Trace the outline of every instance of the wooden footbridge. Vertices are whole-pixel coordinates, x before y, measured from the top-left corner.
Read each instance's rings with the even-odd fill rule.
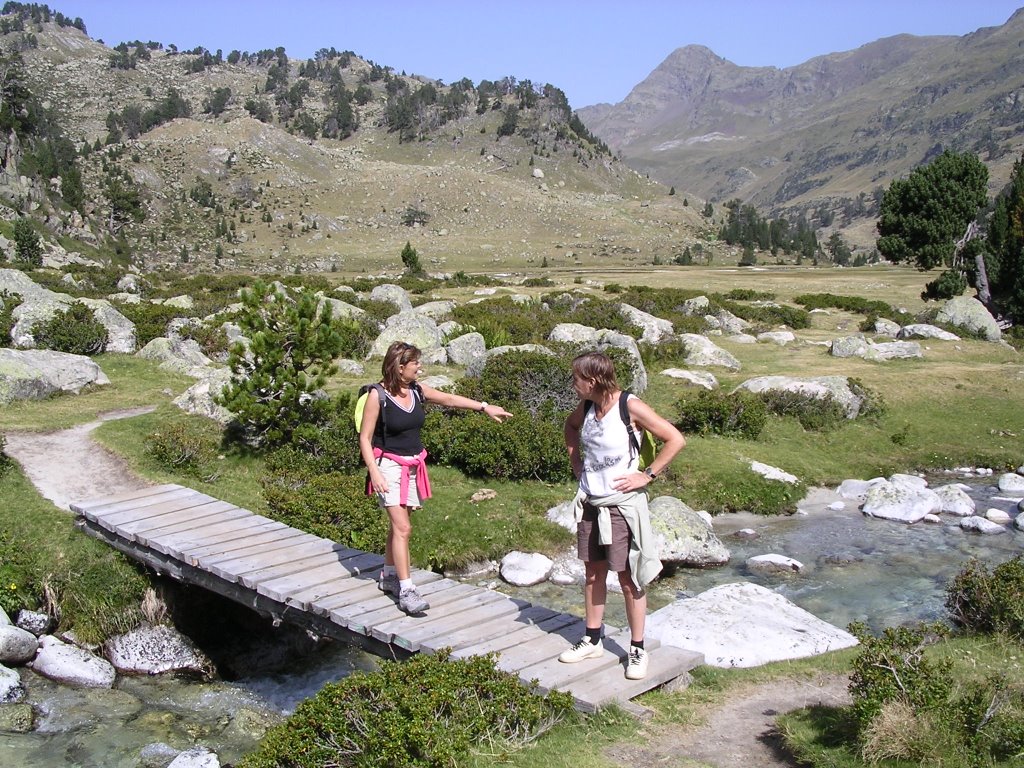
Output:
[[[647,640],[650,670],[646,679],[633,682],[623,677],[630,633],[608,630],[603,657],[574,664],[559,663],[556,656],[583,635],[584,623],[580,618],[512,598],[497,591],[464,584],[428,571],[414,571],[413,579],[432,607],[422,615],[406,615],[398,609],[396,598],[378,591],[375,580],[384,562],[381,556],[344,547],[179,485],[161,485],[71,504],[81,528],[159,573],[230,598],[274,619],[305,627],[317,634],[354,644],[383,657],[402,658],[417,652],[432,653],[449,646],[456,658],[495,652],[498,666],[527,682],[537,680],[541,693],[556,689],[572,693],[579,709],[590,712],[612,702],[627,704],[631,698],[677,677],[704,661],[701,654]]]

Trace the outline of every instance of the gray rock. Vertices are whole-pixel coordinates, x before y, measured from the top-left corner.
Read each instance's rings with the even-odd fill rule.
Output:
[[[120,278],[116,285],[118,291],[131,294],[140,294],[146,283],[140,276],[129,272]]]
[[[745,562],[745,566],[750,572],[764,574],[792,573],[802,571],[804,567],[801,562],[783,555],[773,553],[749,557]]]
[[[574,323],[564,323],[554,326],[547,339],[556,342],[565,342],[578,345],[589,346],[599,351],[603,351],[609,348],[616,348],[624,350],[629,358],[632,375],[632,381],[627,385],[636,395],[641,395],[646,391],[648,384],[646,371],[635,340],[628,335],[607,329],[600,330]],[[626,382],[620,382],[625,386]]]
[[[731,554],[714,532],[708,520],[676,497],[660,496],[649,501],[650,516],[660,558],[664,563],[695,567],[704,567],[721,565],[729,561]]]
[[[27,399],[44,399],[58,392],[77,393],[88,385],[105,385],[111,382],[96,362],[85,356],[45,350],[26,350],[0,349],[0,405],[6,405],[16,400]]]
[[[869,344],[867,340],[861,336],[850,336],[834,339],[831,343],[830,350],[830,354],[835,357],[843,358],[854,357],[864,357],[867,352]]]
[[[220,761],[216,754],[205,747],[200,746],[191,748],[180,753],[168,766],[168,768],[220,768]]]
[[[157,361],[161,369],[177,372],[197,378],[203,378],[208,367],[212,364],[212,360],[204,354],[201,347],[196,340],[165,337],[156,337],[136,353],[137,357]]]
[[[1002,336],[997,322],[981,302],[971,296],[958,296],[947,301],[935,316],[937,321],[965,329],[973,334],[977,334],[989,341],[998,341]]]
[[[707,665],[719,667],[753,667],[776,661],[808,657],[856,645],[857,641],[852,635],[819,619],[771,590],[754,584],[741,582],[718,586],[689,599],[679,600],[651,614],[646,621],[646,633],[664,644],[701,652]]]
[[[923,353],[919,344],[915,342],[899,341],[871,344],[863,358],[867,360],[881,362],[898,359],[910,359],[923,357]]]
[[[976,507],[975,503],[960,484],[950,484],[934,489],[939,497],[942,505],[941,512],[963,517],[973,515]]]
[[[452,300],[440,300],[425,303],[414,307],[413,311],[424,315],[437,322],[449,316],[456,307],[456,302]]]
[[[0,664],[7,665],[20,665],[29,661],[36,655],[39,645],[39,639],[29,631],[11,624],[0,625]]]
[[[388,318],[385,327],[375,341],[367,358],[383,358],[389,346],[396,341],[405,341],[420,349],[425,360],[429,360],[432,352],[442,351],[443,338],[434,321],[427,316],[414,312],[411,308]]]
[[[878,318],[875,323],[874,332],[878,335],[896,338],[900,332],[901,328],[899,324],[891,320],[884,318]]]
[[[639,341],[651,344],[659,344],[664,340],[672,337],[674,330],[673,324],[669,321],[657,317],[625,303],[620,303],[619,312],[628,322],[642,329]]]
[[[142,748],[139,755],[141,768],[166,768],[172,761],[176,757],[180,754],[180,750],[176,749],[168,744],[160,742],[156,742],[147,745]]]
[[[902,327],[897,338],[901,339],[920,338],[953,341],[961,340],[958,336],[933,325],[927,324],[911,324]]]
[[[732,313],[724,309],[720,309],[714,316],[717,328],[725,335],[735,335],[743,333],[750,327],[750,323],[738,317]]]
[[[997,534],[1005,532],[1007,530],[1004,526],[980,516],[975,515],[961,519],[960,526],[963,530],[974,531],[984,534]]]
[[[710,308],[711,304],[709,299],[705,296],[700,296],[684,301],[681,307],[682,314],[690,316],[705,315]]]
[[[684,343],[686,350],[685,363],[690,366],[707,367],[713,366],[726,368],[733,371],[739,371],[742,365],[735,356],[719,347],[706,337],[699,334],[682,334],[678,337]]]
[[[872,486],[869,490],[862,508],[863,513],[869,516],[909,523],[920,522],[926,515],[940,513],[942,506],[941,498],[933,491],[926,488],[916,490],[887,481]]]
[[[477,358],[470,363],[466,370],[465,375],[471,378],[479,377],[487,363],[491,358],[496,357],[512,352],[534,352],[551,356],[556,355],[553,351],[541,345],[533,344],[523,344],[525,345],[504,346],[496,347],[486,351],[486,355],[481,358]]]
[[[412,304],[407,291],[398,285],[390,284],[383,284],[375,286],[370,295],[370,300],[386,302],[392,304],[398,308],[400,312],[411,312],[413,309]]]
[[[678,380],[694,388],[704,389],[709,391],[716,390],[719,385],[717,379],[712,373],[704,371],[692,371],[675,368],[670,368],[662,371],[661,374]]]
[[[319,300],[317,311],[318,316],[325,304],[331,306],[332,319],[361,319],[366,315],[366,311],[353,305],[340,300],[318,294]]]
[[[110,638],[104,646],[106,656],[117,671],[128,674],[145,674],[152,675],[170,672],[182,672],[202,678],[211,678],[215,666],[190,640],[171,627],[163,625],[151,626],[143,625],[127,633]]]
[[[1006,493],[1024,493],[1024,476],[1016,473],[1002,473],[998,480],[998,487],[1001,492]]]
[[[792,393],[807,400],[822,400],[831,397],[841,405],[848,419],[856,418],[863,404],[863,397],[852,391],[848,378],[844,376],[825,376],[804,378],[776,375],[751,378],[741,383],[735,390],[745,390],[756,394],[779,391]]]
[[[108,336],[108,341],[103,351],[116,353],[131,354],[135,352],[137,348],[136,330],[134,324],[113,307],[111,303],[105,299],[88,299],[84,298],[79,300],[93,310],[94,318],[105,326]]]
[[[763,343],[772,343],[780,346],[784,346],[796,340],[795,335],[790,331],[770,331],[761,333],[756,336],[757,341]]]
[[[115,669],[109,662],[75,646],[66,644],[48,634],[39,640],[39,650],[31,666],[34,671],[48,678],[64,684],[86,687],[111,688],[116,678]]]
[[[222,368],[208,368],[205,376],[172,401],[175,406],[189,413],[200,415],[210,418],[222,424],[228,424],[234,416],[229,411],[215,402],[214,398],[230,383],[231,377],[230,371]]]
[[[52,617],[45,613],[23,609],[19,611],[15,624],[20,628],[30,632],[37,637],[44,635],[51,630],[54,624]]]
[[[1002,525],[1006,525],[1011,522],[1011,518],[1008,512],[1004,510],[996,508],[989,508],[985,513],[984,518],[990,521]]]
[[[791,484],[795,484],[799,482],[799,478],[776,467],[756,461],[751,461],[750,466],[751,470],[765,478],[770,480],[774,480]]]
[[[20,675],[16,670],[0,665],[0,704],[7,704],[19,701],[24,698],[25,690],[21,682]]]
[[[837,487],[836,492],[845,498],[853,499],[862,502],[867,498],[867,494],[871,487],[879,483],[885,482],[884,478],[876,478],[868,481],[855,479],[849,479],[845,480]]]
[[[470,332],[457,337],[449,341],[446,346],[449,362],[456,366],[468,367],[476,362],[484,359],[487,352],[485,339],[479,332]]]

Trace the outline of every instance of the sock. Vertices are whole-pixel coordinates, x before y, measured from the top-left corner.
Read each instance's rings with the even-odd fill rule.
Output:
[[[383,577],[392,577],[396,575],[396,570],[394,565],[383,565]]]
[[[642,650],[644,649],[644,640],[636,641],[630,641],[631,648],[636,648]]]
[[[413,582],[411,578],[407,579],[400,579],[399,586],[400,584],[400,590],[403,590],[411,588],[414,586]]]
[[[592,628],[586,627],[586,634],[591,644],[596,645],[600,644],[601,632],[602,627]]]

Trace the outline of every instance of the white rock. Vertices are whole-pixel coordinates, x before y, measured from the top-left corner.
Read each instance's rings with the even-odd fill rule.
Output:
[[[43,676],[61,683],[86,687],[111,688],[116,678],[115,669],[109,662],[77,647],[63,643],[55,637],[48,635],[40,639],[38,652],[31,666],[34,671]]]
[[[745,565],[751,572],[767,574],[778,573],[790,573],[802,571],[804,566],[800,561],[778,554],[766,554],[751,557],[746,560]]]
[[[870,488],[862,508],[863,513],[869,516],[909,523],[918,522],[929,514],[938,514],[943,507],[939,495],[930,489],[924,488],[917,491],[886,481]]]
[[[922,518],[922,522],[929,523],[941,523],[942,519],[937,515],[929,514]]]
[[[502,558],[500,568],[500,575],[507,582],[516,586],[531,586],[547,580],[553,567],[553,561],[545,555],[538,553],[527,553],[514,551],[507,554]]]
[[[679,600],[651,614],[646,623],[647,634],[667,644],[704,653],[705,664],[718,667],[751,667],[786,659],[802,658],[856,645],[857,641],[852,635],[821,620],[768,589],[755,584],[742,582],[718,586],[689,599]]]
[[[841,511],[846,508],[846,504],[841,501],[837,501],[831,503],[826,506],[827,509],[831,511]]]
[[[168,766],[168,768],[220,768],[220,761],[216,754],[204,747],[199,746],[191,748],[180,753]]]
[[[21,700],[25,694],[25,690],[21,683],[20,676],[18,672],[0,664],[0,704],[12,703]]]
[[[998,480],[998,487],[1001,492],[1013,492],[1020,493],[1024,492],[1024,476],[1014,473],[1003,473]]]
[[[25,664],[35,656],[39,645],[38,639],[31,632],[8,623],[0,626],[0,664],[11,665]]]
[[[875,478],[871,480],[848,479],[843,481],[836,489],[836,493],[846,498],[852,499],[862,502],[866,499],[868,492],[872,487],[881,483],[885,482],[884,478]]]
[[[16,624],[20,628],[30,632],[38,638],[50,631],[53,621],[49,615],[44,613],[22,609],[18,614]]]
[[[975,501],[965,492],[963,484],[950,484],[934,489],[942,503],[941,512],[965,517],[974,514],[976,507]]]
[[[799,482],[797,477],[778,468],[756,461],[752,461],[750,465],[751,470],[770,480],[777,480],[791,484]]]
[[[1006,511],[996,508],[989,508],[985,513],[984,517],[990,521],[1001,525],[1005,525],[1011,523],[1011,517]]]
[[[719,385],[717,379],[712,373],[703,371],[693,371],[675,368],[671,368],[661,371],[662,375],[668,376],[682,381],[695,388],[701,388],[710,391],[717,389]]]
[[[964,517],[960,522],[960,527],[965,530],[971,530],[986,534],[995,534],[1002,533],[1006,531],[1005,527],[979,516]]]
[[[153,675],[173,671],[181,671],[206,676],[212,672],[213,665],[187,638],[172,627],[161,625],[153,626],[143,625],[127,633],[110,638],[104,648],[107,657],[116,670],[124,673]]]

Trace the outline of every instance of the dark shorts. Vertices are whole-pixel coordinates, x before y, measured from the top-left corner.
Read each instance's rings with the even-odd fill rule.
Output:
[[[597,508],[585,503],[583,507],[583,516],[577,527],[578,555],[584,562],[608,561],[609,570],[617,572],[629,570],[628,557],[631,539],[631,533],[627,523],[617,507],[609,507],[612,533],[612,544],[603,546],[599,542],[599,533],[597,521]]]

